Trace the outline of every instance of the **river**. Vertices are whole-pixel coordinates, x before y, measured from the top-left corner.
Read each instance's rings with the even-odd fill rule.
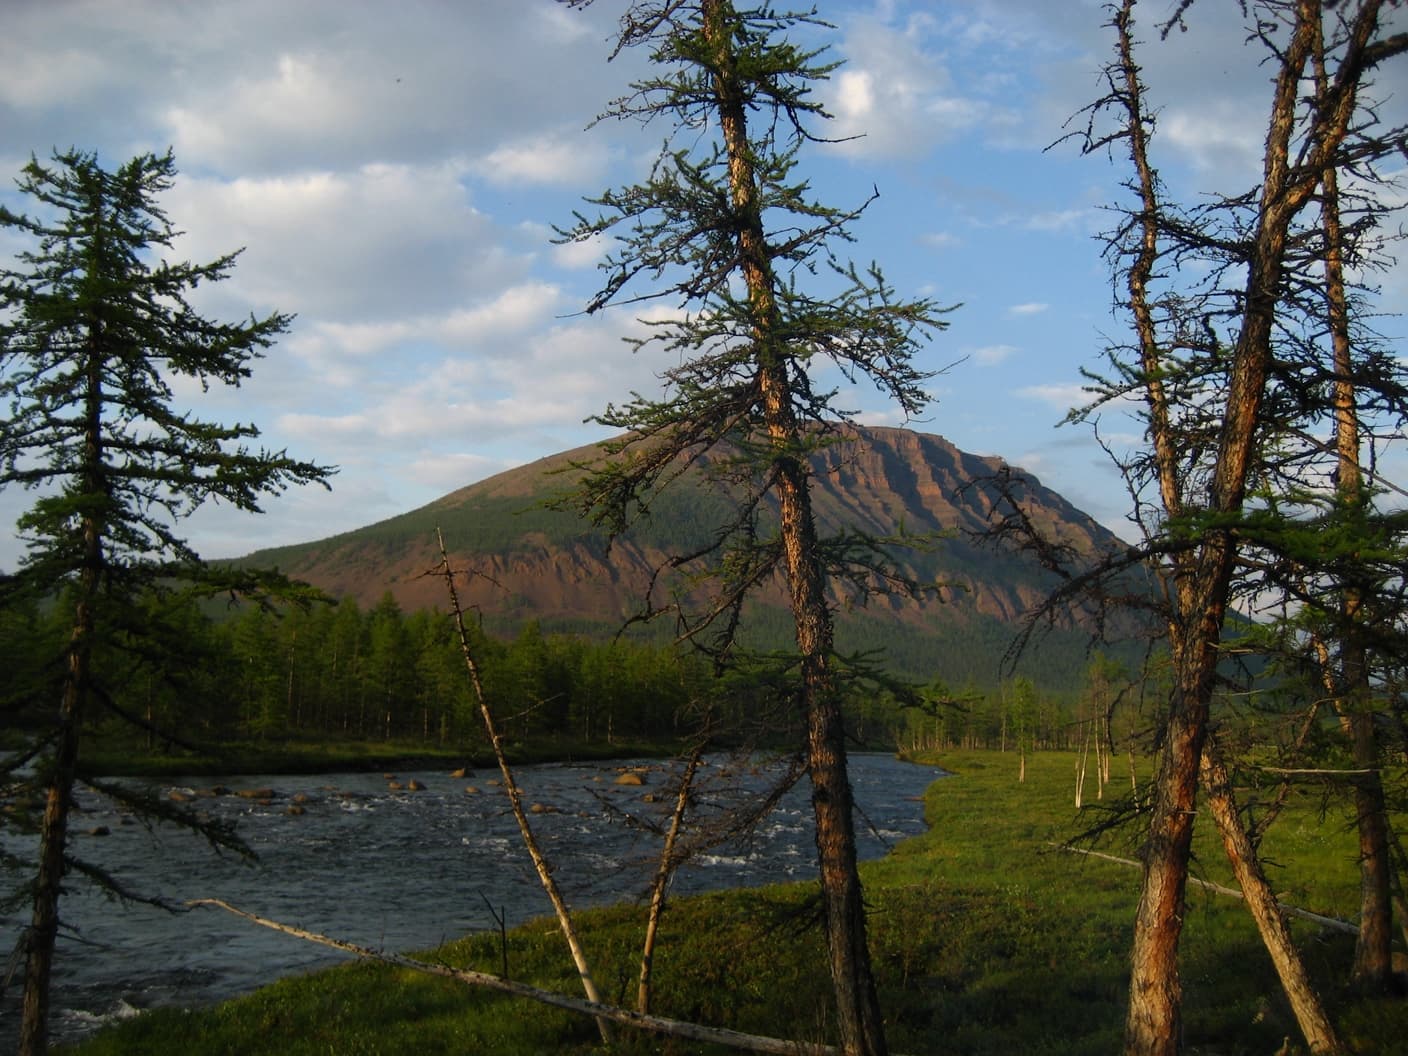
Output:
[[[240,835],[259,856],[253,865],[215,852],[189,833],[145,826],[85,796],[73,825],[75,852],[108,870],[132,890],[176,904],[195,898],[217,897],[255,913],[381,950],[423,950],[464,934],[497,927],[496,914],[510,926],[551,912],[493,771],[457,779],[440,772],[400,772],[395,781],[425,785],[422,791],[396,790],[384,774],[254,775],[220,781],[229,791],[272,789],[271,800],[205,795],[195,802],[201,811],[237,822]],[[246,992],[275,978],[343,960],[344,956],[210,909],[175,914],[140,904],[118,905],[75,879],[60,908],[73,933],[61,937],[55,959],[53,1039],[71,1041],[114,1018],[135,1015],[147,1007],[204,1005]],[[531,821],[571,906],[583,907],[636,899],[647,889],[661,840],[630,820],[635,816],[666,823],[671,807],[669,764],[648,763],[643,788],[615,783],[625,763],[536,765],[516,771],[526,804],[542,805]],[[804,779],[758,827],[750,840],[713,848],[680,870],[671,889],[676,894],[805,878],[815,874],[808,790]],[[899,762],[889,755],[859,754],[850,757],[861,857],[872,858],[923,827],[920,794],[941,771]],[[777,768],[717,757],[702,769],[696,808],[702,817],[764,786]],[[18,1035],[18,981],[0,1003],[0,1051],[9,1051]],[[162,794],[198,795],[214,784],[207,780],[163,782]],[[0,917],[5,952],[13,948],[21,916]]]

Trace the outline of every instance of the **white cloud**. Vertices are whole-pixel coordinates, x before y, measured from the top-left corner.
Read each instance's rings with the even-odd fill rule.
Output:
[[[1222,173],[1234,179],[1255,180],[1260,167],[1266,133],[1264,108],[1249,107],[1245,99],[1223,99],[1213,101],[1194,110],[1170,107],[1159,117],[1157,147],[1171,146],[1185,157],[1199,173]]]
[[[312,316],[338,316],[348,321],[420,313],[510,285],[527,270],[528,259],[503,247],[504,232],[471,205],[462,182],[464,167],[453,160],[422,166],[370,163],[344,172],[314,171],[275,177],[180,178],[164,203],[190,233],[177,246],[178,255],[205,261],[242,245],[248,247],[221,293],[238,296],[266,311],[270,307]]]
[[[594,235],[580,241],[570,242],[554,246],[551,254],[554,264],[570,270],[585,269],[595,267],[604,256],[611,241],[606,235]]]
[[[1015,346],[1003,344],[997,344],[976,348],[971,354],[971,358],[976,365],[982,367],[998,366],[1020,350]]]
[[[523,183],[576,187],[598,184],[603,180],[607,167],[607,153],[600,140],[584,136],[578,129],[567,133],[553,133],[513,141],[497,147],[475,164],[475,171],[490,183],[503,186],[512,186]]]
[[[856,18],[850,25],[841,50],[848,62],[825,89],[825,104],[836,119],[826,134],[846,140],[835,148],[850,157],[909,157],[923,155],[936,144],[973,129],[991,116],[991,104],[954,91],[951,78],[927,36],[934,29],[932,20],[919,16],[898,29],[885,23],[883,8],[879,18]]]
[[[1092,211],[1084,208],[1073,208],[1038,213],[1024,219],[1021,224],[1028,230],[1048,232],[1069,231],[1085,224],[1092,218]]]
[[[1042,302],[1026,302],[1007,307],[1007,312],[1012,315],[1025,316],[1044,313],[1049,309],[1050,305]]]
[[[540,326],[558,311],[562,300],[561,293],[556,286],[542,282],[530,282],[507,289],[491,302],[468,309],[457,310],[432,328],[441,340],[453,346],[471,347],[490,340],[496,340]]]
[[[1041,384],[1024,386],[1015,390],[1017,396],[1042,402],[1063,411],[1082,406],[1090,402],[1091,396],[1080,383],[1067,383],[1065,384]]]
[[[408,467],[408,475],[418,483],[439,492],[446,493],[491,476],[510,468],[504,461],[472,453],[461,452],[444,454],[427,454],[413,460]]]
[[[942,249],[955,248],[963,244],[961,237],[949,232],[931,232],[919,235],[919,242],[923,245],[936,249]]]

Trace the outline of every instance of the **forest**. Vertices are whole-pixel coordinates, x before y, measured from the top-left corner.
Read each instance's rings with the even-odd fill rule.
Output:
[[[218,758],[222,745],[275,746],[342,742],[393,745],[412,755],[418,746],[485,754],[488,748],[451,616],[434,610],[403,611],[389,595],[364,612],[352,598],[282,606],[183,602],[175,613],[172,598],[147,598],[146,623],[180,628],[184,663],[152,663],[134,638],[106,643],[100,662],[113,674],[112,707],[106,719],[94,719],[87,732],[111,766],[126,751],[136,760],[170,757],[166,770],[196,750]],[[473,619],[467,625],[487,696],[498,704],[505,736],[517,744],[592,747],[626,745],[671,753],[703,737],[713,747],[790,744],[796,733],[791,715],[767,702],[774,689],[744,672],[719,673],[705,658],[662,643],[597,639],[566,631],[546,632],[531,619],[509,634],[489,634]],[[1126,701],[1114,715],[1116,738],[1123,745],[1141,722],[1129,668],[1096,652],[1071,691],[1040,690],[1025,676],[950,684],[941,679],[857,687],[846,704],[854,746],[884,750],[1031,746],[1034,750],[1079,747],[1089,725],[1117,698]],[[61,605],[0,613],[6,630],[0,657],[17,688],[67,630]]]

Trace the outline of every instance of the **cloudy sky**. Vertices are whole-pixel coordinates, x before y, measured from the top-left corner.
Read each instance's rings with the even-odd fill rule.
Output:
[[[262,518],[208,510],[187,526],[197,549],[209,558],[319,538],[407,511],[470,482],[605,435],[583,419],[634,391],[655,392],[661,363],[621,342],[638,327],[633,309],[581,314],[599,284],[599,245],[553,245],[553,225],[568,225],[584,198],[641,176],[667,129],[591,120],[643,70],[644,54],[608,59],[623,0],[600,0],[582,12],[548,0],[259,0],[199,4],[169,0],[8,0],[0,43],[0,197],[21,209],[11,181],[29,157],[76,145],[114,166],[141,152],[173,149],[182,176],[164,204],[183,236],[176,254],[198,262],[245,246],[232,278],[200,297],[205,312],[227,320],[276,310],[297,314],[292,330],[236,392],[181,392],[206,418],[257,423],[268,446],[340,468],[332,492],[308,488],[270,501]],[[810,148],[801,165],[822,200],[841,207],[881,194],[854,230],[857,262],[878,261],[900,293],[961,305],[922,354],[936,402],[917,428],[1022,466],[1118,531],[1127,505],[1120,483],[1087,427],[1057,425],[1081,398],[1079,368],[1096,366],[1107,338],[1120,333],[1097,240],[1124,170],[1057,141],[1067,118],[1097,95],[1110,44],[1100,3],[1084,0],[821,0],[819,12],[835,26],[815,38],[845,63],[822,91],[839,144]],[[1241,191],[1255,182],[1271,75],[1245,47],[1233,2],[1207,0],[1193,8],[1189,29],[1161,43],[1150,25],[1168,12],[1167,0],[1147,3],[1145,73],[1160,110],[1159,166],[1177,194]],[[0,568],[13,566],[20,547],[9,529],[26,496],[0,493]],[[1387,307],[1408,306],[1408,281],[1402,268],[1385,277]],[[865,392],[856,403],[870,423],[894,422],[893,411]],[[1401,64],[1380,94],[1408,87]],[[1129,423],[1106,422],[1101,431],[1117,441]],[[8,259],[20,245],[0,233],[0,250]]]

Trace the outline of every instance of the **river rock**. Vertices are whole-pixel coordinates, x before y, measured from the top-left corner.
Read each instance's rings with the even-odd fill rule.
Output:
[[[167,797],[170,801],[179,803],[190,802],[195,798],[192,794],[182,789],[173,788],[168,793]]]
[[[396,780],[388,780],[388,790],[393,791],[401,791],[405,789],[405,786],[400,782]]]
[[[530,806],[530,813],[535,814],[554,814],[559,813],[558,808],[543,803],[535,802]]]
[[[102,837],[109,836],[111,832],[110,828],[105,825],[99,825],[87,830],[87,835],[97,837]]]
[[[409,791],[422,791],[426,790],[426,786],[423,783],[416,779],[412,779],[406,783],[406,789]]]
[[[465,794],[476,795],[480,792],[479,788],[473,785],[467,785],[464,789]]]
[[[299,804],[295,803],[289,805],[286,810],[286,813],[291,816],[300,816],[306,814],[306,808]]]
[[[451,772],[450,777],[456,780],[462,780],[472,775],[472,769],[465,767],[460,767]]]
[[[270,788],[257,788],[253,789],[242,789],[235,793],[238,797],[249,799],[264,801],[272,800],[276,794],[274,790]]]
[[[635,771],[624,771],[615,780],[614,784],[625,786],[643,786],[645,782],[644,776],[640,773]]]

